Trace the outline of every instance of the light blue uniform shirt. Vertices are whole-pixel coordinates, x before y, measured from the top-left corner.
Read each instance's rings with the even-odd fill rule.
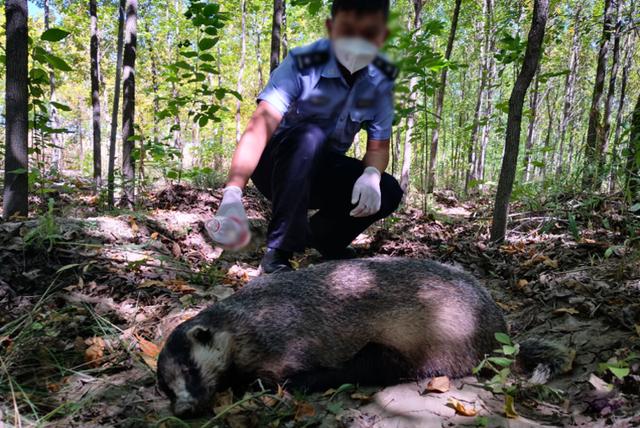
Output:
[[[347,83],[340,70],[329,40],[322,39],[310,45],[294,49],[290,53],[273,73],[267,85],[258,97],[259,101],[265,100],[283,115],[283,120],[276,132],[276,135],[300,123],[313,123],[321,127],[331,143],[333,150],[344,153],[349,149],[357,133],[364,128],[370,140],[388,140],[391,136],[394,113],[393,90],[397,69],[380,56],[359,75],[351,87]]]

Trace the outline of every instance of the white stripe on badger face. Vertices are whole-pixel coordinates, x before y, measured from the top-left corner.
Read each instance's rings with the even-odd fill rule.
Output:
[[[193,344],[191,351],[191,356],[198,368],[204,384],[210,387],[214,387],[219,375],[229,366],[231,355],[231,335],[227,332],[219,332],[214,335],[212,346],[208,346],[197,343]]]
[[[182,414],[187,411],[191,410],[196,403],[196,399],[191,395],[187,389],[187,386],[184,378],[180,375],[173,378],[170,384],[168,385],[171,390],[175,393],[176,397],[174,405],[174,411],[178,414]]]

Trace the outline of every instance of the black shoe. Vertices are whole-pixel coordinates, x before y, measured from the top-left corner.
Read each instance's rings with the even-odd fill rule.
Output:
[[[321,250],[317,250],[320,252],[324,259],[329,260],[345,260],[357,258],[357,254],[355,249],[349,246],[341,249],[327,251]]]
[[[293,270],[290,260],[294,253],[271,248],[268,248],[262,259],[260,266],[261,273],[266,274],[272,274],[276,273],[289,272]]]

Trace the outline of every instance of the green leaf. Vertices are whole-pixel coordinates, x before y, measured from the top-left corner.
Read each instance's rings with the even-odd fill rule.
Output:
[[[73,70],[63,59],[51,54],[47,54],[46,57],[47,62],[54,68],[63,71],[71,71]]]
[[[494,336],[498,342],[504,345],[512,345],[512,342],[510,338],[507,334],[499,332],[498,332],[494,334]]]
[[[62,40],[68,36],[71,32],[58,28],[51,28],[42,33],[40,38],[44,41],[56,42]]]
[[[72,109],[68,105],[60,103],[53,101],[51,101],[51,104],[58,109],[64,111],[71,111]]]
[[[640,211],[640,203],[635,203],[629,210],[634,213]]]
[[[506,358],[502,357],[490,357],[486,360],[493,363],[503,367],[507,367],[511,365],[514,361],[511,359]]]
[[[217,44],[218,40],[217,38],[203,38],[198,42],[198,46],[200,50],[207,50],[213,47]]]
[[[174,170],[171,170],[167,172],[167,178],[172,179],[177,179],[178,177],[178,172]]]
[[[517,350],[518,349],[514,346],[508,345],[503,345],[502,350],[502,352],[506,355],[512,355],[516,354]]]
[[[609,366],[608,369],[611,373],[615,375],[618,379],[622,380],[625,377],[630,374],[630,369],[627,367],[619,367]]]

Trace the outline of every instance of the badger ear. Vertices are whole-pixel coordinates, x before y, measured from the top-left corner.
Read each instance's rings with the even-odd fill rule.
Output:
[[[211,345],[213,340],[213,336],[211,331],[207,328],[200,325],[196,325],[187,331],[187,335],[193,343],[197,343],[201,345]]]

